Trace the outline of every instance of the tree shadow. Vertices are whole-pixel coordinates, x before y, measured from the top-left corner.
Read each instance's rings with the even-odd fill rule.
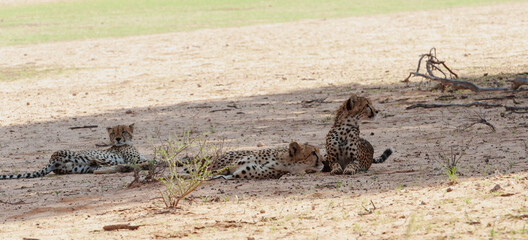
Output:
[[[374,86],[353,85],[324,87],[285,93],[217,100],[195,101],[157,107],[120,109],[102,114],[82,116],[24,125],[1,126],[1,174],[32,171],[45,166],[52,152],[62,149],[82,150],[92,148],[106,137],[104,127],[116,124],[136,123],[135,144],[144,155],[152,158],[152,146],[176,134],[191,130],[196,134],[205,133],[213,143],[224,142],[225,150],[254,149],[284,146],[291,141],[307,142],[324,149],[325,137],[333,122],[333,114],[338,105],[352,93],[369,97],[380,112],[377,121],[361,124],[361,135],[372,143],[377,155],[391,145],[396,151],[385,163],[373,165],[368,172],[350,176],[333,176],[327,173],[308,174],[300,176],[288,175],[276,180],[239,180],[235,181],[217,180],[209,181],[193,193],[191,197],[223,195],[252,196],[267,198],[288,195],[306,195],[329,191],[336,194],[358,195],[447,184],[449,180],[442,168],[433,158],[440,153],[448,153],[451,146],[461,146],[468,143],[467,150],[457,167],[460,181],[466,178],[483,178],[493,174],[508,174],[526,170],[528,159],[526,149],[527,129],[520,125],[527,120],[525,115],[503,114],[503,110],[478,108],[405,109],[411,104],[447,100],[442,100],[443,93],[416,90],[417,83]],[[126,184],[132,181],[132,174],[87,175],[50,175],[43,178],[2,181],[0,193],[7,211],[0,218],[6,221],[22,221],[26,219],[66,214],[85,209],[102,209],[139,202],[148,202],[156,195],[160,185],[150,185],[136,189],[125,189]],[[482,114],[498,129],[493,132],[485,126],[476,125],[467,129],[459,128],[476,114]],[[458,91],[453,93],[450,102],[466,102],[478,97],[470,92]],[[69,127],[98,124],[99,128],[70,130]],[[10,147],[10,142],[23,141],[25,147],[19,148]],[[78,208],[70,207],[73,201]]]

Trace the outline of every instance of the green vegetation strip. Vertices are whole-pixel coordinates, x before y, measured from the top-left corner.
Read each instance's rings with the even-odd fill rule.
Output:
[[[0,46],[39,43],[69,40],[140,35],[184,31],[207,28],[232,27],[263,23],[273,23],[315,18],[333,18],[386,13],[402,11],[429,10],[462,6],[487,4],[507,1],[503,0],[373,0],[366,1],[360,0],[272,0],[266,1],[256,0],[78,0],[28,4],[6,5],[0,5]]]

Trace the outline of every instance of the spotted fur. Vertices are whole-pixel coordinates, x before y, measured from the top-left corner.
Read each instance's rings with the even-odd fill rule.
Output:
[[[47,166],[38,171],[28,173],[5,175],[0,175],[0,179],[7,179],[30,178],[42,177],[52,172],[59,174],[76,174],[91,173],[102,167],[126,164],[138,164],[145,163],[146,159],[141,155],[133,145],[132,141],[133,137],[134,124],[129,125],[119,125],[107,129],[112,146],[105,150],[89,150],[81,151],[61,150],[53,153]]]
[[[217,160],[213,162],[212,169],[215,171],[221,171],[214,178],[221,177],[227,179],[277,179],[287,173],[297,174],[321,171],[323,167],[322,160],[319,149],[313,146],[306,144],[301,145],[296,142],[290,142],[289,148],[275,149],[267,149],[255,151],[234,151],[228,152],[223,155]]]
[[[327,157],[323,171],[329,171],[333,174],[345,174],[349,175],[358,173],[360,171],[367,171],[370,167],[372,163],[383,163],[393,152],[392,148],[387,148],[380,157],[373,158],[374,149],[368,141],[360,137],[359,121],[366,119],[374,119],[378,111],[372,106],[369,99],[353,95],[348,99],[338,108],[333,126],[327,135],[326,140],[326,145]]]

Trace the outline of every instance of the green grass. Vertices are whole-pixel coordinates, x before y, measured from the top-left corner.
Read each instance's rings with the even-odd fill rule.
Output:
[[[75,68],[68,68],[57,66],[46,66],[24,65],[18,65],[20,66],[8,67],[0,67],[0,82],[14,81],[22,79],[26,79],[43,78],[43,77],[59,75],[64,73],[74,71],[79,69]]]
[[[392,12],[437,9],[469,5],[479,5],[507,1],[503,0],[374,0],[367,1],[359,0],[272,0],[268,1],[256,0],[90,0],[80,1],[42,3],[5,6],[0,6],[0,46],[107,37],[114,37],[185,31],[204,28],[230,27],[264,23],[285,22],[313,18],[330,18],[388,13]]]

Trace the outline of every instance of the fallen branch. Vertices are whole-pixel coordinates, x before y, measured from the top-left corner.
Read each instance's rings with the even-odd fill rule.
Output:
[[[221,111],[230,111],[234,109],[217,109],[209,111],[211,113]]]
[[[116,224],[114,225],[107,225],[103,227],[103,230],[106,231],[112,231],[121,229],[136,230],[140,227],[139,225],[133,226],[135,225],[125,224]]]
[[[517,113],[528,113],[528,107],[524,107],[508,106],[504,106],[506,110],[507,111]]]
[[[302,106],[306,108],[306,107],[310,107],[316,104],[319,105],[323,103],[326,99],[326,97],[324,98],[320,98],[309,100],[305,100],[301,101]]]
[[[517,96],[513,95],[507,95],[507,96],[491,97],[484,98],[480,98],[474,99],[478,101],[489,100],[500,100],[509,99],[513,99]]]
[[[459,79],[458,75],[451,70],[444,62],[437,59],[436,54],[436,49],[432,48],[429,53],[421,55],[418,64],[417,70],[414,72],[410,72],[409,76],[401,82],[409,82],[410,77],[422,77],[434,81],[441,82],[436,88],[441,88],[442,92],[448,86],[456,90],[463,89],[467,89],[476,92],[505,91],[509,91],[516,90],[522,85],[528,85],[528,79],[518,77],[510,81],[512,82],[512,86],[510,89],[506,88],[482,88],[478,86],[473,83]],[[420,73],[422,61],[425,61],[425,65],[426,73]],[[434,71],[442,73],[442,77],[436,76]]]
[[[71,127],[68,129],[75,130],[73,129],[78,129],[89,128],[89,129],[93,128],[97,128],[99,126],[97,125],[84,125],[86,126],[81,126]]]
[[[1,200],[0,199],[0,203],[11,205],[15,205],[26,204],[28,204],[22,200],[20,200],[16,202],[9,202]]]
[[[512,86],[511,89],[513,90],[517,90],[520,86],[524,85],[528,85],[528,78],[524,78],[518,77],[512,80],[509,80],[512,82]]]
[[[503,106],[502,104],[491,104],[483,102],[470,102],[472,103],[460,104],[427,104],[421,103],[412,105],[407,107],[406,109],[423,108],[432,108],[451,107],[469,107],[476,106],[488,108],[500,107],[504,107]]]

